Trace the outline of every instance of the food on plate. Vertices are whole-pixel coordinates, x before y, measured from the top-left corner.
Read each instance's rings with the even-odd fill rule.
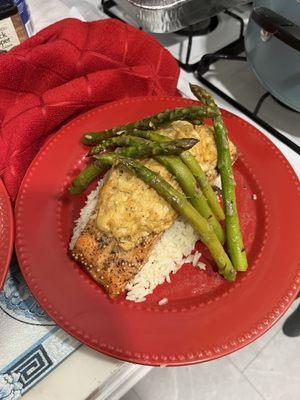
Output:
[[[211,225],[221,244],[224,244],[225,240],[224,232],[222,227],[215,216],[201,190],[198,189],[196,180],[189,169],[178,157],[174,156],[157,156],[156,160],[172,173],[175,178],[179,183],[182,189],[186,195],[189,201],[199,213],[203,217],[208,220],[209,224]]]
[[[218,167],[223,185],[223,201],[225,210],[226,220],[225,218],[228,251],[233,264],[237,271],[246,271],[248,266],[246,253],[243,242],[237,209],[235,191],[235,181],[231,165],[231,161],[228,138],[228,133],[220,112],[211,94],[204,89],[196,85],[190,85],[190,86],[193,93],[199,100],[216,111],[216,115],[213,118],[214,129],[218,154]]]
[[[118,148],[114,151],[122,156],[134,158],[145,158],[154,155],[160,155],[177,154],[184,150],[187,150],[195,144],[196,139],[190,138],[192,139],[183,139],[170,141],[169,138],[166,143],[155,143],[146,139],[138,145],[122,148]],[[78,194],[85,190],[88,185],[99,175],[107,170],[112,165],[108,161],[112,155],[102,154],[97,156],[95,161],[87,165],[83,171],[73,180],[69,190],[71,194]]]
[[[175,189],[165,180],[159,175],[135,160],[121,157],[118,161],[118,165],[131,172],[157,191],[161,197],[165,199],[173,208],[189,222],[199,235],[200,239],[209,249],[219,269],[220,274],[230,280],[234,280],[236,274],[230,260],[212,228],[211,228],[207,219],[203,218],[191,204],[185,196]]]
[[[151,155],[167,154],[180,154],[183,150],[187,150],[197,143],[198,139],[190,138],[184,138],[177,140],[177,139],[163,143],[158,143],[142,138],[134,136],[128,135],[113,137],[103,141],[99,144],[97,146],[93,146],[89,152],[88,151],[88,156],[92,156],[96,155],[100,153],[104,150],[108,148],[115,147],[126,147],[130,146],[133,148],[137,148],[139,154],[136,156],[142,159],[143,155],[143,151],[147,153],[151,152]],[[134,154],[132,157],[134,158]]]
[[[237,268],[232,258],[237,259],[236,252],[227,254],[223,246],[226,238],[219,221],[224,219],[224,212],[212,187],[220,169],[223,185],[234,209],[225,206],[225,215],[226,233],[229,224],[229,238],[241,240],[241,233],[236,229],[238,220],[234,196],[234,179],[231,171],[231,164],[237,159],[237,149],[228,139],[223,124],[221,129],[222,141],[221,147],[219,137],[222,118],[215,103],[207,97],[202,97],[207,106],[179,108],[163,112],[123,126],[100,132],[91,132],[84,135],[83,142],[92,146],[88,154],[92,160],[72,183],[69,189],[72,194],[81,193],[92,180],[109,170],[99,182],[98,187],[88,196],[87,201],[75,226],[70,245],[72,255],[98,283],[102,285],[110,297],[114,298],[126,290],[128,300],[144,301],[147,294],[151,293],[157,285],[170,280],[170,272],[175,273],[181,266],[183,257],[187,257],[193,249],[196,241],[200,239],[208,248],[217,266],[219,273],[229,281],[235,280]],[[214,128],[204,124],[201,119],[211,116],[214,122]],[[220,160],[225,159],[226,172],[220,165]],[[196,261],[202,264],[199,256]],[[115,149],[107,153],[106,149]]]
[[[191,131],[191,124],[186,121],[176,121],[176,124],[171,125],[169,129],[165,127],[161,134],[159,130],[157,132],[145,130],[146,131],[134,129],[129,132],[132,137],[133,135],[159,143],[169,140],[168,136],[164,136],[164,131],[167,131],[167,135],[171,135],[173,137],[182,137],[185,133],[189,131],[189,134],[199,136],[200,144],[189,152],[184,152],[179,156],[188,167],[194,176],[216,217],[220,220],[225,219],[225,215],[209,182],[213,182],[217,176],[217,172],[216,168],[217,162],[217,151],[214,145],[214,132],[212,127],[203,124],[196,128],[196,132]],[[89,155],[92,151],[96,155],[99,146],[95,146],[90,150]],[[197,154],[201,162],[199,163],[195,158]],[[122,134],[126,134],[125,130]],[[231,152],[233,146],[231,144]],[[201,165],[203,166],[204,170],[202,169]],[[193,156],[193,150],[195,153]]]
[[[204,118],[208,118],[213,116],[216,113],[209,108],[211,107],[195,106],[189,107],[182,107],[164,111],[146,118],[141,119],[137,121],[129,123],[125,125],[112,128],[108,130],[97,132],[92,132],[86,133],[83,137],[83,143],[89,145],[94,145],[99,143],[108,138],[120,135],[123,131],[127,131],[135,129],[150,129],[154,130],[163,123],[166,123],[179,120],[194,120],[198,121]]]

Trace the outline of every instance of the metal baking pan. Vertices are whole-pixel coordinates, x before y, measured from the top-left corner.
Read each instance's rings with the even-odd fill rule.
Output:
[[[115,0],[115,3],[119,5],[131,18],[133,18],[140,27],[149,32],[162,33],[174,32],[213,16],[220,12],[238,5],[250,2],[246,0]]]

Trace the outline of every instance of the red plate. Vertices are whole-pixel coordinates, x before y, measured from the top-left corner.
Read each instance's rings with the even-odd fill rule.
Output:
[[[79,197],[72,197],[66,194],[66,186],[82,167],[85,149],[80,143],[81,136],[85,131],[103,129],[128,122],[168,108],[196,104],[192,101],[178,98],[143,97],[119,101],[93,110],[77,118],[65,126],[44,146],[31,165],[23,181],[16,204],[16,245],[18,258],[25,278],[36,299],[50,316],[64,329],[79,340],[101,352],[131,362],[153,365],[183,365],[213,359],[234,351],[251,342],[268,330],[286,310],[296,295],[300,285],[299,252],[299,226],[300,216],[298,180],[288,162],[272,143],[256,129],[238,117],[228,112],[224,112],[224,117],[232,139],[239,148],[240,156],[234,167],[237,183],[237,198],[250,266],[247,273],[240,273],[236,282],[232,284],[221,279],[209,266],[205,272],[186,265],[173,277],[171,284],[163,284],[143,303],[131,303],[121,298],[111,301],[99,286],[83,272],[77,264],[70,259],[67,248],[74,220],[84,202],[85,194]],[[164,297],[168,298],[168,304],[163,306],[156,304]],[[253,200],[253,194],[257,195],[257,200]]]
[[[13,244],[13,215],[10,200],[8,194],[4,185],[0,178],[0,291],[3,285],[9,266],[12,252]]]

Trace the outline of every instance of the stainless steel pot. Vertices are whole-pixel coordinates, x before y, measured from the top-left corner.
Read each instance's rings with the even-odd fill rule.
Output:
[[[245,46],[248,60],[254,71],[260,81],[272,95],[288,106],[300,113],[300,0],[255,0],[254,5],[245,36]]]

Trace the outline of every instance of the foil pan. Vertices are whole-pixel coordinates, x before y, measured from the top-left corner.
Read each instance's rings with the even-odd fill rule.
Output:
[[[123,10],[126,13],[143,29],[150,32],[163,33],[173,32],[179,30],[215,15],[220,12],[238,5],[250,2],[246,0],[114,0]]]

